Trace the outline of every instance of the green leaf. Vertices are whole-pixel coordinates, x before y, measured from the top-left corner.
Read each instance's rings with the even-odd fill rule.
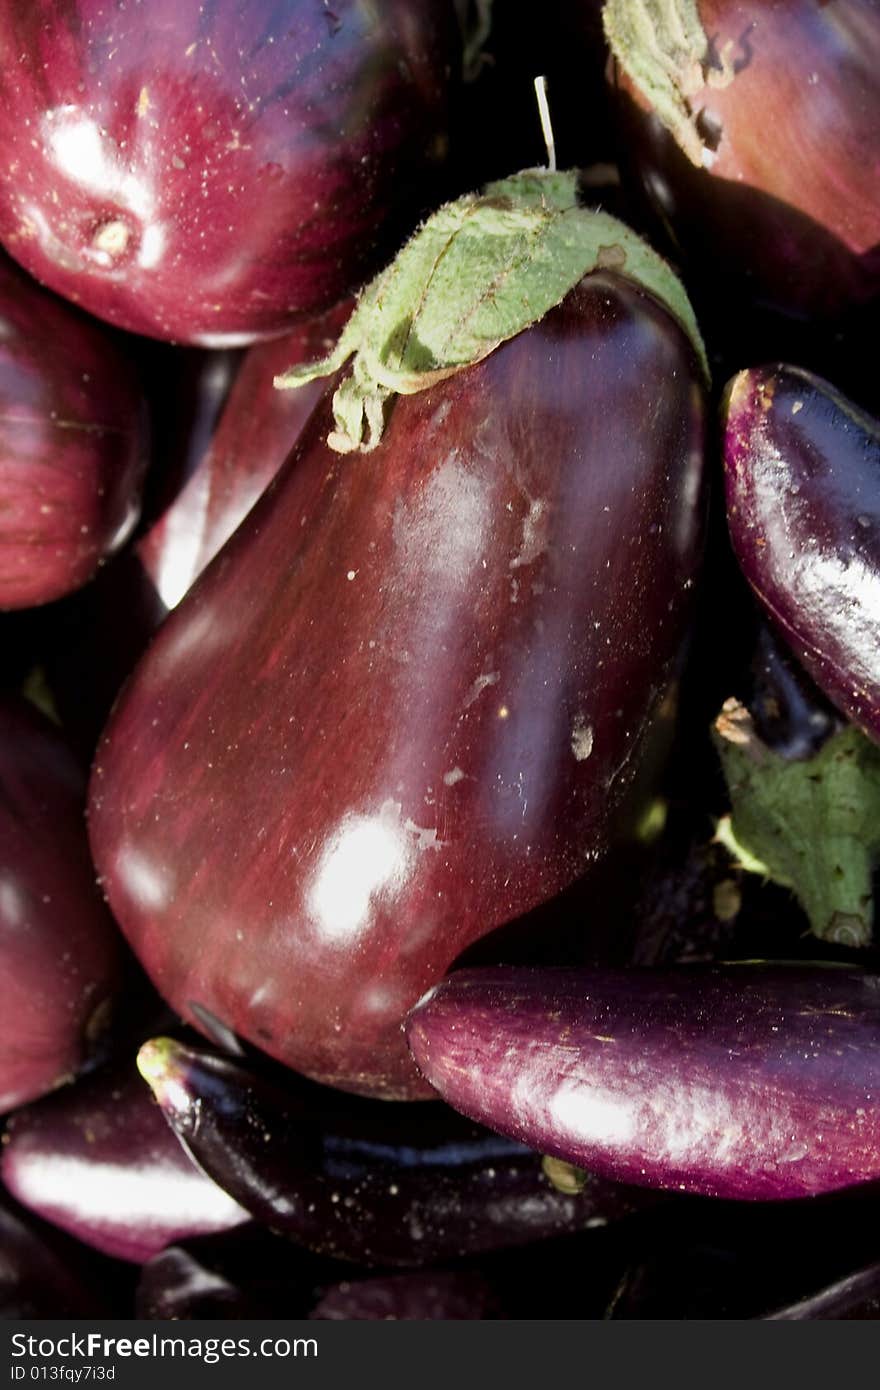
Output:
[[[880,749],[852,725],[831,736],[812,758],[797,761],[783,759],[759,739],[747,710],[735,700],[727,701],[713,733],[731,799],[731,815],[719,824],[717,836],[743,867],[792,890],[805,908],[814,935],[839,944],[866,945],[871,939],[873,916],[872,876],[880,854]]]

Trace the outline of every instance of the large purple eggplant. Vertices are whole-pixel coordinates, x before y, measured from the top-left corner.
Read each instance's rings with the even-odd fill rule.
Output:
[[[663,739],[701,551],[703,396],[698,356],[674,312],[620,271],[633,259],[659,260],[619,223],[582,211],[571,179],[559,213],[540,202],[557,187],[528,176],[438,213],[423,235],[453,216],[478,243],[479,213],[504,235],[531,220],[565,237],[582,216],[596,251],[593,274],[575,273],[555,308],[480,360],[387,405],[386,434],[367,457],[344,457],[329,408],[313,415],[283,471],[160,633],[115,710],[95,762],[90,817],[93,850],[114,912],[160,991],[195,1026],[194,1002],[285,1063],[329,1084],[390,1099],[424,1095],[399,1031],[405,1012],[466,946],[572,885],[607,851],[635,802],[634,788]],[[383,404],[371,398],[366,405],[375,444]],[[337,391],[361,400],[359,375]],[[406,339],[425,365],[418,331]]]
[[[634,160],[643,189],[680,251],[713,290],[754,297],[795,315],[834,317],[880,294],[880,203],[876,154],[880,143],[880,13],[874,0],[788,0],[782,5],[761,0],[679,0],[659,6],[646,0],[605,0],[604,22],[617,60],[617,81],[625,100],[623,130],[626,152]]]
[[[120,980],[121,947],[115,925],[96,890],[84,823],[85,776],[58,730],[31,706],[7,697],[0,704],[0,966],[5,989],[0,1013],[0,1113],[41,1095],[67,1079],[85,1063],[108,1019],[108,1010]]]
[[[0,486],[0,609],[15,609],[46,603],[83,586],[109,554],[121,547],[138,518],[142,480],[147,461],[147,410],[133,369],[122,348],[105,330],[34,284],[4,257],[0,257]]]
[[[409,1019],[408,1038],[417,1064],[442,1096],[465,1114],[547,1152],[617,1180],[710,1195],[744,1199],[791,1198],[838,1190],[880,1179],[880,977],[842,966],[777,966],[746,964],[705,969],[598,971],[487,969],[455,974],[427,995]]]
[[[352,1097],[340,1098],[315,1086],[282,1086],[234,1059],[159,1038],[141,1048],[139,1063],[169,1122],[196,1162],[261,1223],[320,1254],[368,1265],[418,1266],[491,1250],[506,1249],[571,1232],[602,1227],[634,1210],[640,1199],[626,1188],[585,1177],[577,1193],[560,1191],[542,1174],[541,1157],[434,1104],[398,1107]]]
[[[880,425],[838,394],[830,384],[793,365],[775,365],[741,372],[728,385],[725,401],[725,474],[730,535],[740,564],[761,605],[809,672],[834,703],[876,740],[880,741]]]
[[[36,1104],[17,1111],[8,1121],[0,1169],[5,1185],[22,1204],[91,1246],[119,1259],[143,1263],[167,1245],[186,1236],[227,1229],[248,1219],[245,1211],[195,1167],[173,1135],[131,1064],[110,1072],[102,1071]]]
[[[0,8],[0,77],[5,97],[0,118],[0,238],[11,254],[41,281],[102,317],[138,333],[208,346],[226,346],[284,332],[297,317],[322,311],[345,296],[375,268],[377,248],[417,216],[427,174],[437,169],[445,144],[445,104],[452,43],[451,7],[442,0],[384,0],[380,8],[357,0],[290,0],[281,6],[268,0],[152,0],[148,7],[112,0],[4,0]]]

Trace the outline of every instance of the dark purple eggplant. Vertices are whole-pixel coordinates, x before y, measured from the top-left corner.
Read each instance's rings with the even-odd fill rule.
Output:
[[[276,391],[273,380],[289,364],[307,361],[328,351],[352,309],[349,300],[328,314],[307,320],[281,338],[253,347],[245,356],[216,425],[179,490],[134,547],[138,562],[161,601],[164,613],[174,608],[245,517],[287,457],[326,385],[316,381],[295,392]]]
[[[485,1279],[475,1272],[456,1270],[452,1271],[424,1271],[343,1282],[327,1290],[308,1317],[317,1320],[482,1320],[501,1316],[496,1292]]]
[[[425,1095],[399,1031],[405,1013],[465,947],[577,882],[621,833],[638,778],[667,739],[675,679],[701,552],[703,393],[697,354],[673,314],[619,272],[599,270],[580,279],[557,307],[475,365],[393,404],[382,442],[365,458],[343,458],[329,446],[330,409],[313,414],[286,466],[192,592],[169,619],[116,706],[95,762],[90,817],[93,852],[114,912],[160,992],[195,1026],[194,1001],[279,1060],[328,1084],[390,1099]],[[604,245],[618,267],[628,251]]]
[[[311,1255],[250,1222],[227,1232],[189,1238],[159,1252],[142,1269],[135,1297],[135,1317],[162,1320],[277,1318],[305,1318],[322,1289],[344,1277],[350,1267]]]
[[[282,1086],[232,1058],[159,1038],[141,1048],[139,1064],[174,1131],[197,1163],[259,1222],[318,1253],[367,1265],[416,1266],[522,1245],[565,1233],[600,1227],[634,1210],[640,1199],[625,1188],[586,1178],[577,1194],[560,1192],[542,1173],[541,1157],[430,1102],[400,1108],[333,1093],[308,1084]]]
[[[355,0],[290,0],[281,6],[268,0],[152,0],[148,8],[118,0],[4,0],[0,8],[0,80],[6,97],[0,117],[0,240],[35,277],[101,317],[137,333],[207,346],[231,346],[286,331],[298,317],[324,311],[361,283],[419,209],[428,175],[435,174],[445,146],[445,107],[453,34],[446,0],[384,0],[379,10]]]
[[[795,366],[774,365],[741,372],[727,386],[724,411],[725,427],[724,454],[728,517],[731,537],[739,562],[761,605],[823,692],[874,739],[880,740],[880,425],[838,394],[830,384]]]
[[[227,1229],[245,1221],[248,1215],[193,1164],[171,1132],[132,1065],[96,1074],[34,1105],[18,1110],[8,1121],[0,1166],[1,1178],[17,1200],[43,1218],[110,1256],[139,1263],[147,1260],[167,1245],[186,1236]]]
[[[816,1320],[880,1320],[880,1265],[875,1264],[838,1281],[807,1297],[767,1315],[765,1320],[786,1320],[793,1321]]]
[[[17,609],[45,603],[81,587],[129,535],[138,517],[141,485],[147,462],[147,409],[133,369],[120,346],[101,327],[41,289],[2,256],[0,260],[0,472],[0,609]]]
[[[4,1197],[0,1197],[0,1321],[52,1318],[97,1318],[119,1315],[121,1310],[113,1307],[112,1300],[103,1296],[101,1285],[88,1252],[76,1242],[60,1236],[15,1207]]]
[[[880,1179],[880,977],[842,966],[784,966],[744,963],[707,969],[596,971],[489,969],[458,973],[429,992],[410,1017],[406,1034],[418,1066],[445,1100],[481,1123],[610,1179],[713,1196],[747,1199],[782,1199],[834,1191]]]
[[[157,367],[175,370],[175,356],[185,358],[175,371],[185,375],[182,409],[170,410],[166,399],[164,429],[169,438],[160,490],[145,502],[146,523],[139,536],[61,618],[62,637],[49,657],[49,682],[62,718],[76,729],[91,757],[115,696],[160,625],[231,535],[285,459],[325,386],[316,382],[295,393],[274,390],[273,377],[292,362],[305,361],[327,350],[351,308],[347,303],[319,319],[309,319],[283,338],[256,346],[243,354],[199,352],[160,346]]]
[[[107,1022],[110,1007],[120,980],[121,958],[119,934],[96,889],[84,824],[85,775],[57,729],[25,701],[4,698],[0,703],[0,972],[5,986],[0,1021],[0,1113],[42,1095],[69,1078],[86,1062]]]
[[[799,0],[770,5],[764,0],[679,0],[659,7],[644,0],[606,0],[604,22],[617,58],[616,76],[623,103],[623,141],[646,195],[683,257],[715,292],[730,297],[750,292],[755,299],[801,317],[837,317],[854,306],[875,300],[880,290],[880,200],[874,155],[880,141],[880,14],[874,0],[837,0],[831,5]]]

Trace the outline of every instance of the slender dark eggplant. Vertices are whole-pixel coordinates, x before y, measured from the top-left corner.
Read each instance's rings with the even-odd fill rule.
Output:
[[[488,1281],[474,1271],[456,1270],[452,1271],[424,1271],[343,1282],[327,1290],[308,1316],[314,1320],[481,1320],[503,1317],[496,1292]]]
[[[465,947],[572,885],[605,855],[633,808],[638,777],[668,738],[675,680],[701,553],[703,390],[697,350],[673,312],[620,271],[639,255],[661,264],[625,227],[583,212],[572,197],[559,216],[562,233],[582,215],[597,245],[593,262],[619,267],[571,277],[574,287],[546,315],[474,364],[388,406],[384,436],[369,455],[345,457],[329,406],[313,414],[287,464],[200,581],[168,620],[115,708],[95,761],[90,812],[92,847],[113,911],[159,990],[196,1028],[195,1002],[275,1058],[328,1084],[388,1099],[424,1095],[399,1029],[405,1013]],[[538,175],[509,181],[535,200],[517,214],[511,192],[465,201],[464,227],[479,227],[478,213],[518,232],[524,218],[557,225]],[[366,406],[373,428],[383,410]]]
[[[284,332],[301,316],[322,312],[361,284],[420,211],[429,175],[436,176],[446,145],[446,97],[454,36],[447,0],[384,0],[380,8],[353,0],[228,1],[207,6],[200,0],[152,0],[148,7],[112,0],[3,0],[0,10],[0,80],[5,96],[0,119],[0,240],[36,278],[99,316],[137,333],[209,347],[232,346]]]
[[[141,1264],[167,1245],[185,1237],[229,1228],[245,1221],[248,1214],[203,1174],[185,1154],[131,1064],[97,1073],[40,1102],[18,1110],[8,1121],[0,1165],[3,1182],[22,1205],[89,1245],[113,1257]]]
[[[139,514],[141,486],[148,459],[147,409],[132,364],[126,359],[123,347],[100,326],[40,288],[0,254],[0,505],[0,609],[18,609],[46,603],[81,587],[130,534]]]
[[[758,601],[817,684],[840,709],[874,739],[880,741],[880,424],[847,401],[827,382],[795,366],[773,365],[741,372],[726,387],[724,457],[729,528],[735,552]]]
[[[807,1297],[765,1316],[765,1320],[801,1321],[806,1320],[880,1320],[880,1264],[875,1264],[834,1283]]]
[[[873,0],[834,0],[833,5],[797,0],[772,5],[763,0],[675,0],[661,5],[648,0],[607,0],[604,9],[606,30],[616,58],[616,82],[621,96],[623,148],[649,201],[685,261],[718,296],[746,295],[801,318],[836,318],[880,294],[880,216],[876,156],[880,141],[880,12]]]
[[[337,1094],[306,1083],[283,1086],[233,1058],[159,1038],[143,1046],[138,1062],[174,1131],[197,1163],[259,1222],[318,1253],[371,1266],[420,1266],[487,1251],[510,1248],[566,1233],[599,1228],[635,1210],[641,1198],[625,1188],[586,1177],[578,1194],[560,1192],[543,1175],[540,1155],[462,1119],[446,1107],[427,1102],[401,1108]]]
[[[121,943],[115,925],[96,890],[84,823],[85,775],[59,731],[24,700],[0,700],[0,971],[4,984],[3,1008],[0,1012],[0,1114],[52,1090],[86,1063],[108,1019],[108,1014],[121,977]]]
[[[485,969],[457,973],[429,993],[409,1017],[409,1044],[424,1076],[450,1104],[481,1123],[610,1179],[719,1197],[767,1200],[831,1192],[880,1179],[880,978],[850,967],[746,964],[659,971]]]

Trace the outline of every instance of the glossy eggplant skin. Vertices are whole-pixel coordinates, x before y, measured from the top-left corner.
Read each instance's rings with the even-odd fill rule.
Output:
[[[375,267],[384,238],[400,236],[400,220],[418,216],[422,181],[442,156],[450,47],[450,6],[430,0],[384,0],[378,10],[357,0],[291,0],[281,6],[266,0],[154,0],[147,7],[118,0],[5,0],[0,8],[0,80],[6,97],[0,119],[0,240],[35,277],[104,319],[141,334],[205,346],[233,346],[283,332],[300,316],[321,312],[363,282]]]
[[[140,567],[160,599],[164,614],[173,609],[242,521],[286,459],[312,411],[327,385],[319,379],[295,391],[278,391],[273,379],[291,365],[317,359],[330,350],[352,308],[350,300],[326,314],[306,320],[278,339],[255,345],[244,356],[214,429],[179,490],[134,547]]]
[[[717,58],[726,50],[735,75],[727,85],[707,86],[690,100],[704,131],[703,165],[695,165],[624,75],[616,74],[623,101],[622,135],[626,158],[632,158],[642,189],[677,246],[677,256],[711,285],[741,299],[744,292],[760,303],[800,318],[834,319],[880,295],[880,213],[875,152],[880,144],[880,15],[873,0],[836,0],[832,5],[803,0],[768,5],[765,0],[698,0],[697,10]]]
[[[313,1256],[251,1222],[226,1232],[193,1237],[158,1252],[142,1269],[136,1292],[134,1313],[137,1318],[166,1320],[274,1318],[306,1317],[322,1289],[350,1275],[350,1266]]]
[[[50,657],[50,686],[65,723],[76,730],[91,759],[113,701],[157,629],[233,532],[285,460],[326,384],[312,382],[299,391],[275,390],[274,376],[295,362],[311,361],[327,352],[351,309],[348,302],[318,319],[308,319],[281,338],[256,345],[243,353],[210,353],[162,346],[158,364],[171,373],[182,355],[186,383],[180,410],[163,412],[169,447],[159,493],[147,501],[149,515],[139,537],[103,571],[64,618],[63,637]]]
[[[89,1265],[89,1253],[75,1242],[55,1235],[12,1204],[7,1198],[0,1196],[0,1321],[42,1318],[93,1318],[120,1315],[104,1297]]]
[[[262,1224],[316,1253],[369,1266],[415,1267],[493,1250],[503,1250],[606,1224],[635,1210],[640,1197],[624,1187],[588,1179],[583,1191],[573,1195],[556,1190],[543,1174],[540,1156],[431,1102],[398,1108],[311,1087],[284,1087],[234,1059],[197,1048],[162,1041],[147,1045],[163,1049],[161,1076],[151,1082],[169,1123],[197,1163]]]
[[[808,672],[833,703],[875,740],[880,738],[880,425],[838,394],[830,384],[799,368],[780,364],[742,371],[727,385],[724,409],[724,467],[729,531],[738,561],[760,604]]]
[[[247,1214],[192,1164],[130,1064],[96,1073],[50,1097],[15,1112],[8,1121],[0,1166],[3,1182],[21,1204],[92,1247],[118,1259],[142,1264],[169,1244],[188,1236],[228,1229],[247,1221]]]
[[[120,547],[131,532],[139,514],[141,486],[148,459],[147,409],[132,365],[121,346],[104,329],[36,285],[6,258],[0,255],[0,317],[4,326],[0,346],[0,609],[19,609],[49,602],[83,586],[106,557]]]
[[[85,775],[57,728],[23,700],[4,697],[0,703],[0,971],[4,984],[4,1002],[0,1017],[0,1114],[45,1093],[67,1079],[86,1062],[105,1022],[121,978],[121,943],[115,926],[96,889],[84,824]]]
[[[701,554],[703,397],[695,361],[678,325],[649,296],[605,272],[585,278],[556,310],[472,369],[394,406],[380,447],[367,457],[342,457],[325,446],[329,414],[314,414],[283,471],[164,627],[115,708],[94,764],[90,814],[92,848],[115,914],[159,990],[194,1026],[192,1000],[284,1063],[330,1085],[391,1099],[425,1095],[399,1032],[404,1013],[467,945],[573,884],[605,852],[639,767],[665,723],[658,712],[671,689]]]
[[[458,973],[429,993],[410,1017],[407,1032],[414,1057],[427,1079],[450,1104],[484,1124],[611,1179],[711,1196],[741,1199],[785,1199],[840,1190],[880,1178],[880,982],[876,976],[843,966],[779,966],[744,964],[703,969],[596,971],[490,969]]]
[[[880,1320],[880,1265],[875,1264],[836,1282],[808,1297],[765,1316],[765,1320],[778,1321],[834,1320]]]

